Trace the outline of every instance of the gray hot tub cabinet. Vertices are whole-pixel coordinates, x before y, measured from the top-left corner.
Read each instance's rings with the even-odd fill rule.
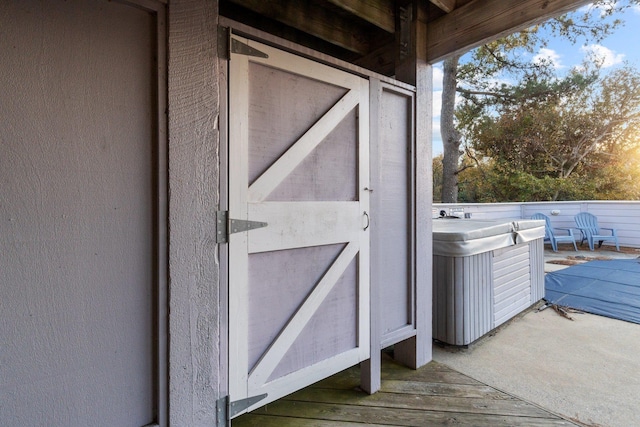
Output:
[[[544,255],[543,250],[544,222],[535,220],[510,220],[438,219],[433,221],[433,338],[452,345],[468,345],[535,303],[544,297]]]

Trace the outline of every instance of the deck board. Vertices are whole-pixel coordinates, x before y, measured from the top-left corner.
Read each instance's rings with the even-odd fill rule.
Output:
[[[575,426],[577,425],[537,406],[495,389],[436,362],[432,362],[417,371],[406,368],[396,363],[385,355],[382,367],[382,389],[374,395],[368,395],[359,389],[360,372],[358,367],[351,368],[279,400],[233,420],[233,427],[272,426],[338,427],[389,426],[405,427],[410,426],[452,425],[463,426]]]

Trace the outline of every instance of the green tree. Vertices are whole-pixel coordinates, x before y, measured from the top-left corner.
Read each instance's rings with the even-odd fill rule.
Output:
[[[443,155],[439,155],[432,158],[433,184],[433,201],[437,203],[441,201],[442,183],[443,174],[442,173],[442,159]]]
[[[443,169],[442,202],[456,202],[458,198],[458,178],[460,171],[459,161],[462,151],[463,134],[460,130],[460,112],[456,111],[456,92],[466,98],[478,100],[483,98],[500,97],[502,86],[496,82],[499,77],[509,76],[518,81],[523,81],[553,74],[553,64],[549,61],[527,62],[522,60],[522,52],[533,52],[547,45],[548,41],[543,35],[549,32],[554,35],[559,35],[576,43],[580,40],[598,41],[610,34],[622,21],[610,18],[634,4],[638,4],[639,0],[629,0],[625,2],[610,0],[597,0],[590,8],[558,17],[542,24],[483,45],[463,57],[459,55],[448,58],[443,64],[443,82],[442,105],[440,125],[444,151],[442,159]],[[466,112],[471,113],[473,108],[482,111],[483,105],[472,106],[468,103]]]
[[[491,102],[486,103],[482,114],[466,121],[464,135],[470,142],[476,156],[492,158],[495,170],[500,169],[513,189],[509,194],[502,194],[505,200],[545,200],[572,199],[579,194],[609,198],[614,194],[633,198],[623,180],[609,179],[602,173],[633,168],[625,165],[633,156],[640,142],[636,139],[640,128],[640,73],[633,68],[625,67],[601,77],[596,70],[579,72],[575,71],[567,78],[560,80],[548,76],[532,78],[518,85],[502,88],[500,97],[491,97]],[[476,113],[478,102],[466,100],[460,110],[471,109]],[[587,185],[590,179],[599,185]],[[507,193],[502,185],[501,193]]]

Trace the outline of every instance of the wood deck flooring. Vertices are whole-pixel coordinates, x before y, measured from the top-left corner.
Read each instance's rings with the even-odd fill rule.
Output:
[[[382,380],[382,390],[373,395],[368,395],[359,389],[359,367],[351,368],[248,414],[243,415],[233,420],[232,427],[315,427],[412,426],[419,427],[444,425],[449,426],[489,426],[493,427],[510,426],[573,426],[577,425],[532,404],[495,389],[436,362],[432,362],[417,371],[403,367],[385,355],[383,359]]]

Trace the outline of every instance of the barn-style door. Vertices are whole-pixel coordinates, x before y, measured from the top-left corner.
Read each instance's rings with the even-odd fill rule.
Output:
[[[232,402],[267,394],[247,410],[274,400],[369,358],[369,232],[368,81],[353,75],[256,42],[233,37],[229,76],[229,217],[238,220],[266,223],[265,227],[229,234],[229,364],[229,393]]]

